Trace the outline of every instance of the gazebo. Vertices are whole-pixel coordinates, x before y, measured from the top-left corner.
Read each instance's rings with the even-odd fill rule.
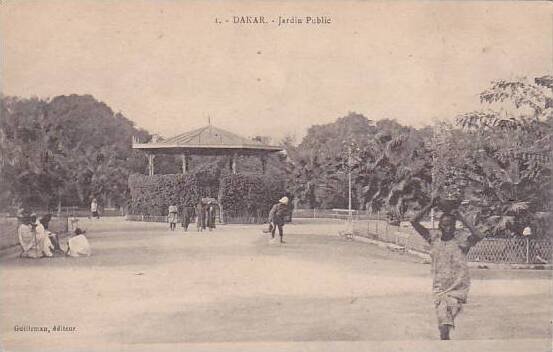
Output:
[[[175,155],[180,155],[182,163],[182,173],[188,173],[190,166],[190,158],[192,155],[219,156],[229,156],[229,167],[233,174],[237,174],[237,160],[239,156],[256,156],[260,158],[263,173],[265,172],[267,156],[271,153],[282,151],[281,147],[264,144],[261,138],[255,139],[249,139],[219,128],[215,127],[211,125],[181,134],[165,140],[154,139],[149,143],[141,143],[134,137],[132,143],[132,148],[142,150],[148,155],[148,173],[150,176],[154,175],[154,159],[156,155],[162,155],[166,154]]]

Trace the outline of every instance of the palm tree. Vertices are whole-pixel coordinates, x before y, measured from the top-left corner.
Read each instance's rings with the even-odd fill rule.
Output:
[[[365,161],[360,165],[356,182],[362,183],[362,198],[370,207],[371,211],[378,211],[385,208],[390,216],[397,221],[402,219],[410,206],[414,204],[425,204],[429,199],[429,187],[431,179],[431,171],[430,154],[425,145],[422,136],[415,129],[395,136],[385,133],[380,133],[363,153],[361,159]]]

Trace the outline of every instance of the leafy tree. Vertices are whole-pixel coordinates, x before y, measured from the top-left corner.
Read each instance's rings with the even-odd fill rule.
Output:
[[[2,167],[0,174],[2,183],[1,204],[3,208],[13,205],[20,205],[38,207],[51,207],[59,203],[79,205],[87,204],[91,196],[101,196],[118,204],[123,204],[127,191],[126,183],[129,173],[138,169],[144,169],[145,161],[132,151],[130,145],[132,135],[147,141],[149,133],[135,128],[132,122],[119,113],[114,113],[106,104],[99,102],[89,95],[82,96],[72,95],[55,97],[51,100],[31,99],[22,99],[14,97],[1,97],[0,138],[0,160]]]
[[[402,219],[410,206],[415,206],[426,203],[430,196],[431,173],[432,167],[430,150],[427,141],[430,132],[428,129],[420,130],[404,127],[392,121],[385,120],[376,128],[381,128],[379,132],[367,147],[361,153],[355,182],[363,186],[359,195],[372,211],[386,210],[390,216],[398,220]]]
[[[481,102],[489,106],[487,110],[463,114],[457,118],[457,125],[463,129],[450,134],[448,144],[456,147],[451,149],[450,160],[455,156],[456,162],[451,164],[451,170],[462,183],[458,183],[465,196],[470,202],[469,207],[477,215],[477,220],[489,233],[498,235],[521,234],[525,226],[532,226],[537,233],[546,231],[538,225],[551,216],[552,183],[551,172],[553,93],[551,89],[552,76],[537,77],[533,82],[526,79],[493,82],[490,88],[481,94]]]
[[[2,97],[0,108],[0,178],[2,186],[0,196],[2,209],[14,202],[21,204],[38,203],[44,203],[48,197],[48,187],[57,185],[59,181],[48,172],[51,154],[47,148],[47,141],[42,130],[42,124],[45,118],[46,103],[36,98],[22,99],[11,97]]]
[[[326,208],[343,208],[348,206],[348,193],[347,174],[344,170],[344,157],[349,143],[353,143],[359,146],[365,146],[369,140],[369,136],[375,133],[374,123],[362,115],[350,112],[347,116],[339,118],[334,123],[313,126],[308,129],[307,134],[299,145],[293,148],[287,147],[290,165],[289,190],[296,195],[303,206],[315,208],[319,207]],[[354,197],[355,203],[358,197]],[[353,206],[358,207],[358,203]]]

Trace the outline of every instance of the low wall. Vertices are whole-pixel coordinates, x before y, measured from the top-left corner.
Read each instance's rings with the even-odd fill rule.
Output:
[[[18,245],[18,240],[17,229],[19,224],[17,218],[0,218],[0,249],[3,249]],[[68,224],[67,217],[53,217],[49,224],[49,230],[54,233],[63,234],[68,231]]]

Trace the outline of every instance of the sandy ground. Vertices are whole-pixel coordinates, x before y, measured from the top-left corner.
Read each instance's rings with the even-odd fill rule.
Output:
[[[261,226],[233,225],[219,226],[215,232],[171,232],[166,224],[127,222],[114,217],[98,220],[81,219],[93,249],[93,256],[84,258],[19,259],[15,253],[1,257],[1,343],[4,351],[131,351],[182,350],[205,351],[322,351],[439,350],[518,351],[551,351],[552,290],[551,271],[515,271],[475,270],[469,300],[457,322],[452,341],[437,341],[437,328],[432,304],[430,266],[419,259],[358,242],[346,241],[335,235],[343,226],[339,221],[300,219],[285,227],[287,244],[269,243],[267,235],[261,233]],[[16,326],[48,327],[50,332],[15,331]],[[75,331],[53,331],[53,326],[76,327]]]

